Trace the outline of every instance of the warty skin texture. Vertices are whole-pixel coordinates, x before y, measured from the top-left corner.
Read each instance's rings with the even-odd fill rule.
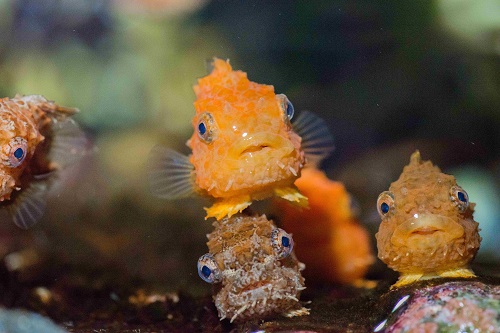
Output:
[[[220,59],[215,59],[212,73],[198,80],[198,84],[194,88],[197,98],[194,104],[197,113],[192,122],[194,132],[187,145],[193,150],[190,159],[195,168],[195,182],[198,187],[214,198],[228,198],[242,196],[249,196],[253,199],[259,199],[272,195],[274,188],[293,185],[306,159],[300,147],[301,139],[293,130],[283,107],[283,95],[275,95],[273,86],[256,83],[248,80],[246,73],[239,71],[233,71],[228,62]],[[211,132],[209,143],[199,135],[199,123],[204,120],[207,131]]]
[[[401,286],[422,279],[436,277],[473,277],[473,273],[468,267],[469,262],[474,258],[479,248],[481,238],[479,234],[478,224],[473,218],[474,204],[467,201],[467,206],[456,197],[457,190],[464,191],[458,187],[454,177],[443,173],[429,161],[422,162],[418,150],[411,157],[410,164],[404,168],[400,178],[390,185],[389,193],[383,192],[378,200],[379,212],[383,203],[387,203],[391,209],[385,214],[381,213],[382,221],[376,235],[379,258],[391,268],[401,274],[399,281],[395,286]]]
[[[215,230],[208,235],[208,247],[222,273],[222,281],[214,285],[214,302],[221,318],[226,318],[232,321],[240,321],[263,318],[278,314],[293,316],[309,313],[299,303],[300,294],[304,288],[304,280],[300,272],[305,268],[296,258],[293,252],[285,258],[280,259],[275,255],[271,241],[272,230],[276,228],[273,222],[267,219],[264,215],[251,217],[242,215],[237,215],[214,223]]]

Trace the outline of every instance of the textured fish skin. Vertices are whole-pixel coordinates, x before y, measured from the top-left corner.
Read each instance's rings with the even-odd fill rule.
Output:
[[[267,219],[265,215],[252,217],[239,214],[213,223],[215,230],[207,235],[209,251],[215,259],[222,272],[222,281],[214,286],[214,301],[220,317],[229,319],[233,321],[244,321],[250,319],[257,319],[279,314],[294,315],[308,314],[307,310],[300,305],[299,300],[301,290],[305,289],[304,282],[301,272],[304,268],[303,264],[299,262],[293,252],[287,257],[280,260],[274,255],[271,243],[271,231],[276,228],[273,222]]]
[[[195,184],[210,197],[232,200],[236,203],[261,199],[274,195],[275,188],[292,187],[305,161],[304,153],[301,149],[301,139],[294,131],[284,109],[283,95],[276,95],[273,86],[253,82],[248,79],[246,73],[239,71],[233,71],[228,61],[214,59],[213,70],[209,75],[199,79],[194,89],[196,96],[195,106],[196,114],[192,121],[194,132],[187,145],[193,150],[189,160],[195,167]],[[199,136],[199,124],[208,113],[212,119],[211,123],[205,122],[208,131],[212,131],[212,139],[208,143]]]
[[[423,162],[417,150],[411,157],[409,165],[405,166],[399,179],[391,184],[389,190],[390,194],[393,198],[393,205],[386,216],[382,216],[382,222],[376,235],[379,258],[394,270],[402,273],[396,286],[400,286],[422,279],[436,277],[474,277],[473,272],[469,269],[468,264],[475,256],[479,248],[481,239],[479,233],[478,224],[473,218],[474,204],[467,201],[467,208],[461,209],[457,198],[453,198],[453,189],[457,187],[456,179],[451,175],[444,174],[429,161]],[[379,197],[379,206],[382,198]]]
[[[250,81],[244,72],[232,69],[228,61],[215,58],[212,64],[210,74],[199,79],[194,88],[196,98],[194,105],[196,113],[192,120],[193,134],[186,144],[192,149],[192,154],[186,157],[168,148],[158,146],[152,149],[149,160],[150,169],[149,180],[152,193],[159,197],[170,200],[182,198],[197,194],[210,197],[215,200],[212,206],[204,209],[208,212],[205,218],[214,217],[218,220],[241,212],[256,200],[261,200],[271,197],[279,197],[301,207],[307,207],[307,198],[299,192],[294,184],[305,164],[318,165],[333,149],[333,138],[325,122],[310,112],[305,111],[292,121],[294,109],[292,104],[284,94],[275,94],[273,86]]]
[[[61,107],[39,95],[22,96],[18,95],[13,98],[4,98],[0,99],[0,159],[0,176],[1,182],[0,197],[0,201],[9,200],[12,192],[20,186],[21,176],[25,170],[32,173],[41,173],[49,171],[55,166],[44,165],[40,165],[39,160],[35,159],[36,164],[30,162],[39,146],[45,139],[43,134],[52,123],[63,117],[74,114],[78,110],[71,108]],[[22,164],[15,168],[9,167],[9,161],[12,148],[10,141],[16,137],[25,139],[27,143],[27,155]],[[40,170],[45,167],[45,170]]]
[[[0,197],[1,207],[7,209],[12,216],[15,223],[22,228],[27,228],[37,222],[43,214],[48,186],[56,178],[54,172],[82,157],[87,142],[84,134],[70,117],[79,111],[75,108],[63,107],[38,95],[31,95],[25,96],[17,95],[13,98],[0,98]]]

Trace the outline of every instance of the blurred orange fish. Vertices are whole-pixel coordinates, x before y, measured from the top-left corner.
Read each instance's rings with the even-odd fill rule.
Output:
[[[308,281],[319,282],[336,282],[348,284],[363,278],[374,259],[367,231],[359,225],[352,208],[351,198],[342,183],[330,180],[322,171],[314,168],[305,168],[295,184],[304,195],[308,197],[310,209],[302,209],[289,205],[285,202],[281,203],[277,202],[280,217],[283,228],[293,235],[297,257],[301,261],[306,265],[304,275]]]
[[[153,193],[159,197],[169,199],[184,197],[197,193],[215,198],[216,201],[212,207],[206,208],[208,217],[222,218],[240,212],[251,204],[253,200],[260,200],[274,195],[302,206],[307,206],[307,198],[301,195],[293,183],[299,176],[302,168],[306,162],[313,164],[325,157],[332,148],[332,138],[325,124],[322,120],[308,112],[303,112],[292,125],[291,120],[294,113],[294,107],[284,94],[275,95],[273,86],[260,84],[249,81],[245,72],[232,70],[228,60],[214,59],[212,72],[199,80],[194,89],[197,98],[194,104],[197,113],[192,121],[194,132],[187,144],[193,151],[189,158],[167,148],[157,147],[153,149],[150,159],[152,170],[150,174],[150,182]]]
[[[23,96],[17,95],[13,98],[0,98],[0,208],[8,210],[15,224],[21,228],[26,229],[36,223],[40,219],[44,212],[49,185],[55,178],[55,171],[60,169],[73,162],[76,158],[80,157],[86,143],[85,136],[73,120],[68,117],[79,111],[74,108],[62,107],[38,95]]]

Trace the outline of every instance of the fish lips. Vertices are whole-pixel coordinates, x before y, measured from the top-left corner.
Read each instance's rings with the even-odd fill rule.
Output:
[[[237,159],[249,157],[253,157],[257,154],[274,151],[279,151],[279,156],[285,156],[290,154],[296,149],[289,139],[281,135],[267,132],[257,132],[259,133],[249,134],[236,141],[229,149],[229,157]]]
[[[429,214],[414,214],[412,217],[396,227],[391,238],[391,245],[398,247],[405,246],[414,249],[419,249],[423,250],[436,248],[449,243],[464,236],[465,231],[462,225],[450,218],[441,215]]]

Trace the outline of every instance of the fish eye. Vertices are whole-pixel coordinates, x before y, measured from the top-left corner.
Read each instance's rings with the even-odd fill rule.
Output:
[[[283,94],[278,94],[280,95],[276,95],[281,99],[281,109],[282,109],[284,113],[285,119],[286,120],[290,121],[293,118],[294,114],[294,107],[293,105],[287,97],[287,96]]]
[[[205,135],[206,131],[206,126],[204,122],[200,122],[198,125],[198,130],[201,136]]]
[[[9,147],[10,145],[9,159],[7,164],[8,166],[13,168],[17,167],[22,164],[22,163],[25,159],[27,152],[27,148],[28,148],[26,139],[21,137],[16,137],[10,140]]]
[[[207,112],[203,112],[199,117],[197,128],[198,135],[200,139],[206,143],[209,143],[213,141],[215,137],[215,128],[216,130],[215,122],[211,114]]]
[[[201,279],[202,279],[206,282],[211,283],[219,283],[222,279],[221,272],[212,254],[208,253],[201,256],[198,260],[197,266],[198,268],[198,273]]]
[[[286,101],[287,103],[285,110],[286,110],[286,114],[289,120],[291,120],[293,118],[294,112],[294,108],[292,103],[287,99]]]
[[[459,186],[452,186],[450,190],[450,198],[455,205],[459,208],[460,212],[464,212],[469,206],[469,198],[467,192],[464,190]]]
[[[379,214],[382,219],[394,210],[394,197],[391,191],[383,191],[379,196],[377,200],[377,209]]]
[[[273,249],[274,253],[278,259],[283,259],[289,256],[293,249],[294,243],[291,235],[286,232],[280,228],[276,228],[272,230],[271,237],[271,242]]]

